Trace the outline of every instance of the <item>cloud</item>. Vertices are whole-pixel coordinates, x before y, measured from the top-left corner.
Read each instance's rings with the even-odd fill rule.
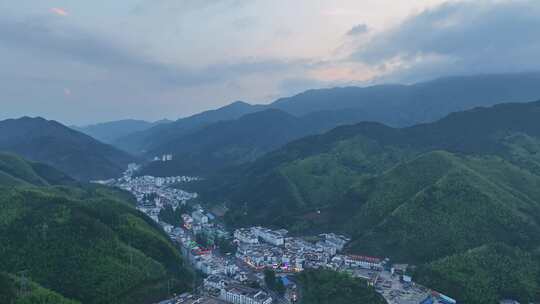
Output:
[[[4,19],[0,19],[0,41],[3,45],[37,53],[62,61],[88,65],[106,70],[110,73],[119,73],[127,77],[138,77],[156,81],[173,86],[196,86],[220,81],[257,73],[276,73],[293,67],[303,63],[299,61],[294,61],[271,59],[254,59],[248,58],[230,62],[222,62],[196,68],[161,62],[138,52],[136,48],[122,44],[112,39],[83,30],[47,20],[29,21],[16,21]]]
[[[250,0],[177,0],[173,1],[169,0],[143,0],[132,10],[136,13],[143,13],[149,11],[159,11],[161,14],[166,13],[173,13],[177,15],[180,14],[189,13],[202,10],[211,9],[236,9],[250,3]]]
[[[540,69],[540,38],[540,1],[467,1],[447,3],[425,11],[409,18],[395,28],[374,36],[369,42],[365,43],[354,52],[350,59],[376,66],[398,81],[413,81],[454,74],[514,72]]]
[[[50,11],[51,13],[61,16],[68,16],[69,14],[65,9],[61,8],[53,7],[55,8],[51,8]]]
[[[368,26],[365,24],[359,24],[351,28],[347,33],[347,35],[352,36],[354,36],[364,34],[368,32],[369,30]]]
[[[169,114],[170,119],[219,106],[236,99],[254,100],[272,93],[277,80],[296,70],[301,71],[312,63],[304,60],[263,57],[252,57],[224,58],[217,62],[187,66],[178,63],[162,61],[144,52],[147,48],[130,44],[102,33],[75,26],[70,22],[50,16],[28,19],[12,19],[0,15],[0,67],[0,88],[6,101],[2,103],[2,118],[26,115],[40,115],[70,123],[79,122],[89,123],[93,121],[110,120],[122,117],[143,117],[155,120]]]

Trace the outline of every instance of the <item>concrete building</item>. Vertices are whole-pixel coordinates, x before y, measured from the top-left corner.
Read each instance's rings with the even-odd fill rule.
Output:
[[[350,267],[359,267],[367,269],[382,269],[383,267],[382,263],[382,259],[374,257],[363,256],[353,255],[348,255],[345,259],[345,264]]]
[[[220,299],[230,303],[237,304],[271,304],[273,300],[267,293],[261,290],[250,288],[242,285],[234,284],[230,284],[221,290]]]
[[[284,241],[285,241],[284,237],[285,236],[280,233],[271,230],[266,228],[260,227],[254,227],[256,228],[252,228],[253,233],[264,241],[275,246],[280,246],[284,245]]]
[[[258,238],[254,233],[252,233],[250,229],[236,229],[234,233],[234,238],[240,242],[242,243],[249,244],[257,244],[259,243]]]
[[[209,220],[208,218],[202,211],[198,210],[191,213],[193,214],[191,215],[194,221],[200,224],[207,224]]]

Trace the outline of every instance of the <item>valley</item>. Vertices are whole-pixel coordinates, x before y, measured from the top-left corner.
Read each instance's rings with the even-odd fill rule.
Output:
[[[279,293],[274,291],[265,282],[265,268],[276,272],[278,280],[288,281],[293,280],[304,270],[329,269],[350,275],[361,280],[362,284],[383,296],[387,303],[393,304],[408,303],[417,303],[430,300],[436,303],[454,303],[452,299],[428,288],[413,282],[407,271],[408,266],[394,265],[384,254],[381,258],[341,253],[351,238],[331,233],[324,233],[317,236],[291,236],[286,229],[274,230],[261,227],[242,228],[230,231],[221,223],[218,218],[199,204],[191,205],[189,201],[197,198],[197,194],[178,190],[185,184],[200,181],[200,178],[185,176],[167,177],[135,176],[140,167],[132,163],[121,178],[105,181],[100,183],[132,192],[137,200],[137,208],[160,225],[195,269],[206,277],[195,289],[197,294],[184,294],[159,303],[187,303],[194,298],[204,301],[227,301],[228,297],[234,297],[235,291],[231,287],[248,285],[265,286],[264,289],[241,287],[260,298],[253,298],[254,303],[297,303],[299,296],[296,283],[290,283]],[[180,221],[171,224],[163,217],[165,209],[170,209]]]
[[[0,304],[540,304],[540,33],[540,0],[325,0],[139,0],[91,1],[17,0],[0,3]]]

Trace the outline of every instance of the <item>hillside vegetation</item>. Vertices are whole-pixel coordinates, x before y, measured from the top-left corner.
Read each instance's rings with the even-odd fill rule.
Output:
[[[459,303],[465,303],[486,304],[497,303],[500,299],[507,298],[515,299],[522,303],[530,303],[537,299],[539,288],[538,276],[540,275],[540,262],[524,251],[501,244],[490,244],[436,261],[420,268],[415,275],[415,279],[436,289],[455,295]]]
[[[116,190],[92,185],[69,186],[55,185],[43,175],[31,170],[31,164],[11,155],[0,155],[0,164],[10,164],[9,170],[0,169],[0,173],[13,182],[0,184],[0,257],[0,271],[14,275],[24,272],[27,278],[49,290],[82,303],[146,303],[163,298],[170,292],[180,292],[190,287],[192,276],[184,267],[180,254],[160,228],[134,208],[124,193]],[[13,297],[10,301],[24,301]]]
[[[127,119],[101,123],[83,126],[71,126],[71,128],[86,134],[102,142],[110,144],[121,138],[137,132],[140,132],[162,124],[171,123],[167,120],[162,120],[154,122],[149,122],[141,120]]]
[[[135,160],[132,156],[113,147],[102,143],[84,134],[69,128],[57,122],[40,118],[23,117],[19,119],[11,119],[0,121],[0,151],[15,153],[31,160],[52,166],[74,178],[85,181],[110,178],[119,176],[125,169],[129,163]]]
[[[340,127],[322,135],[308,137],[289,144],[249,165],[227,171],[193,186],[201,193],[203,201],[225,203],[230,207],[225,219],[233,226],[259,224],[288,228],[294,233],[315,233],[321,231],[336,231],[353,236],[348,251],[360,254],[391,257],[394,261],[423,265],[441,261],[450,256],[459,256],[477,248],[499,244],[528,253],[538,252],[540,245],[540,101],[523,104],[505,104],[455,113],[437,122],[398,129],[388,127],[377,123],[361,123],[356,125]],[[494,293],[492,288],[487,290],[484,300],[504,296],[523,295],[522,290],[511,284],[503,293]],[[440,272],[441,291],[446,292],[453,279],[461,279],[458,274]],[[498,267],[480,263],[477,271],[487,272]],[[537,278],[532,281],[531,290],[536,290]],[[479,303],[464,295],[469,303]],[[497,252],[509,253],[498,247]],[[491,284],[483,280],[481,284]]]
[[[173,154],[174,160],[168,163],[152,162],[145,169],[144,173],[154,175],[197,175],[205,177],[223,168],[251,162],[281,147],[292,140],[308,135],[315,135],[341,125],[369,121],[381,123],[397,128],[435,121],[453,112],[466,110],[481,106],[490,106],[503,102],[524,102],[540,99],[540,73],[523,73],[518,74],[484,75],[464,77],[451,77],[410,85],[382,85],[367,87],[349,87],[311,90],[289,97],[280,99],[268,105],[253,105],[237,102],[221,108],[178,120],[173,123],[158,126],[120,138],[114,144],[123,149],[150,159],[157,155]],[[465,145],[474,144],[468,141]]]
[[[67,299],[57,293],[48,290],[30,281],[0,272],[0,303],[7,304],[37,304],[35,303],[44,304],[80,304],[78,302]]]
[[[350,275],[329,270],[307,270],[296,276],[302,290],[300,304],[385,304],[386,302],[380,294],[376,293],[373,288],[368,286],[366,281],[356,278],[351,277]]]

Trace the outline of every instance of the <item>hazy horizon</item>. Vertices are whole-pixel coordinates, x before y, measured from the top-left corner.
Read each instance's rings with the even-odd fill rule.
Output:
[[[173,120],[223,106],[237,100],[255,104],[265,104],[306,90],[339,86],[391,83],[412,83],[446,76],[500,73],[513,73],[540,70],[538,33],[540,29],[540,3],[535,1],[457,1],[430,0],[422,1],[301,1],[291,2],[231,0],[205,1],[123,0],[98,6],[91,2],[69,1],[39,1],[23,0],[16,3],[0,2],[0,62],[5,68],[0,71],[0,88],[4,92],[2,119],[24,116],[40,116],[70,125],[83,125],[125,119],[153,121],[165,118]]]

